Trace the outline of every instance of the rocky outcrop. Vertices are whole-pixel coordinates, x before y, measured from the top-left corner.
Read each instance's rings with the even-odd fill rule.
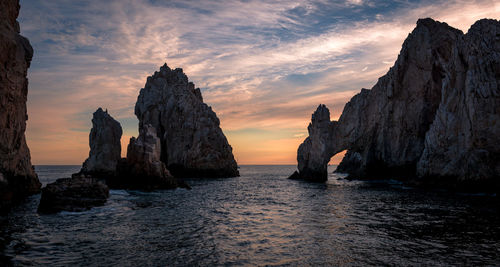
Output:
[[[121,158],[121,146],[120,141],[122,133],[122,129],[119,123],[115,120],[105,111],[100,108],[93,114],[92,124],[93,124],[89,137],[89,142],[90,148],[89,157],[84,163],[80,172],[72,175],[72,179],[99,178],[111,188],[122,189],[155,190],[156,189],[171,189],[179,187],[190,188],[187,184],[182,181],[175,178],[170,174],[165,165],[161,160],[161,147],[160,140],[157,136],[157,131],[150,125],[146,125],[140,129],[140,134],[137,139],[132,137],[128,146],[127,158]],[[66,194],[62,188],[58,194]]]
[[[175,178],[170,174],[165,165],[161,160],[161,147],[160,140],[157,136],[157,131],[152,125],[144,125],[137,139],[133,137],[130,140],[127,151],[127,158],[122,160],[118,168],[118,175],[114,181],[110,182],[110,186],[114,188],[127,188],[147,190],[162,189],[171,189],[179,187],[190,188],[187,184]]]
[[[211,108],[204,103],[199,88],[195,88],[194,84],[190,82],[181,69],[171,70],[166,64],[161,67],[159,72],[155,72],[153,76],[148,77],[144,88],[140,91],[135,108],[135,113],[139,120],[139,131],[149,125],[154,128],[161,144],[161,160],[175,177],[230,177],[239,175],[236,162],[232,153],[232,149],[219,126],[219,120]]]
[[[31,194],[39,192],[41,185],[31,163],[29,150],[26,143],[25,134],[27,115],[26,105],[28,88],[27,72],[33,55],[33,50],[28,40],[19,34],[20,28],[16,20],[19,12],[19,1],[13,0],[0,1],[0,210],[4,210],[17,201]]]
[[[330,114],[328,108],[324,105],[319,105],[317,109],[312,116],[311,122],[308,127],[309,137],[299,146],[298,153],[298,159],[300,174],[298,177],[296,173],[296,178],[303,177],[308,177],[309,180],[321,182],[327,180],[327,165],[330,158],[330,134],[332,131],[331,129],[335,123],[330,122]]]
[[[135,108],[135,113],[139,120],[139,138],[132,137],[128,146],[126,158],[120,159],[120,141],[122,130],[119,123],[112,118],[108,113],[100,108],[95,112],[92,120],[93,126],[90,135],[90,149],[89,157],[84,163],[81,171],[72,177],[76,178],[95,177],[104,179],[111,188],[137,189],[142,190],[169,189],[180,187],[189,188],[183,181],[173,177],[229,177],[238,175],[237,165],[232,154],[232,149],[219,126],[219,121],[214,112],[203,101],[199,88],[194,89],[194,84],[188,81],[187,77],[181,69],[171,70],[166,64],[152,76],[148,78],[145,86],[140,92]]]
[[[102,182],[95,178],[83,177],[79,177],[77,178],[65,178],[59,179],[52,183],[44,187],[42,191],[40,203],[38,208],[38,212],[43,213],[55,213],[61,211],[84,211],[96,206],[103,206],[109,196],[109,188]]]
[[[462,36],[450,58],[451,63],[442,81],[443,87],[441,101],[433,122],[425,137],[425,147],[417,165],[417,173],[419,177],[425,177],[427,181],[436,182],[458,179],[466,188],[473,188],[479,186],[491,188],[500,188],[500,22],[495,20],[480,20],[473,25],[466,35]]]
[[[406,40],[395,64],[377,83],[371,90],[363,89],[347,103],[338,121],[329,122],[315,121],[316,113],[326,114],[325,108],[320,106],[313,117],[309,130],[310,135],[299,148],[297,157],[299,170],[297,177],[314,180],[323,180],[327,163],[332,156],[344,150],[349,150],[336,171],[349,173],[353,178],[414,178],[418,181],[441,181],[445,184],[462,184],[466,181],[483,184],[498,184],[500,140],[499,123],[500,119],[499,100],[500,69],[499,22],[495,20],[482,20],[475,23],[467,34],[431,19],[421,19]]]
[[[122,134],[121,124],[110,116],[107,111],[103,111],[102,108],[98,108],[93,114],[92,123],[92,128],[89,137],[89,144],[90,148],[89,157],[84,162],[80,173],[88,176],[104,178],[115,176],[118,162],[121,158],[121,145],[120,141]]]
[[[150,125],[145,125],[142,129],[137,139],[133,137],[130,140],[127,151],[127,160],[132,167],[133,165],[134,172],[144,174],[150,176],[169,177],[171,176],[161,159],[161,147],[160,140],[156,134],[156,129]]]

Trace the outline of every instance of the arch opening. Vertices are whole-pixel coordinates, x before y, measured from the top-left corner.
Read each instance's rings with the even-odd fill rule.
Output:
[[[328,163],[328,173],[331,173],[335,171],[340,163],[343,159],[345,156],[347,152],[347,149],[337,153],[331,157]]]

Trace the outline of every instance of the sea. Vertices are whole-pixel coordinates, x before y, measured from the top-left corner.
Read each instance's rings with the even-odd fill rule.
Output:
[[[64,212],[48,215],[39,215],[36,210],[41,195],[34,195],[16,207],[7,215],[0,218],[0,265],[27,266],[439,266],[443,265],[500,266],[500,204],[496,195],[482,194],[468,194],[412,188],[393,180],[371,182],[346,180],[345,175],[332,173],[336,166],[330,166],[328,183],[313,183],[286,179],[296,168],[296,166],[240,166],[241,177],[214,179],[186,179],[193,190],[182,189],[148,192],[125,190],[110,190],[110,197],[105,205],[83,212]],[[43,185],[78,171],[81,166],[36,166],[36,170]]]

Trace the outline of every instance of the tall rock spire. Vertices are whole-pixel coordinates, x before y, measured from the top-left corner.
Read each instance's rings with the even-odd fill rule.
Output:
[[[102,108],[98,108],[93,114],[92,123],[93,126],[89,135],[89,143],[90,149],[89,156],[83,164],[81,173],[92,176],[105,178],[108,176],[115,176],[117,165],[121,157],[121,145],[120,141],[122,134],[122,129],[120,123],[111,117],[107,110],[103,112]]]

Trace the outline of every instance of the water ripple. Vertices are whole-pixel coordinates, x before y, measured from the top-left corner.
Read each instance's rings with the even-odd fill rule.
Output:
[[[345,180],[342,175],[332,174],[325,185],[285,179],[293,170],[294,166],[242,166],[240,170],[242,176],[237,178],[209,180],[201,179],[189,179],[192,190],[184,189],[150,192],[111,190],[109,199],[105,206],[79,213],[66,212],[50,215],[38,215],[35,210],[40,196],[33,196],[5,217],[1,217],[0,247],[3,251],[0,264],[62,266],[73,265],[156,266],[241,265],[342,266],[378,265],[500,265],[500,209],[496,196],[427,192],[405,187],[397,182],[371,183]],[[37,169],[45,183],[75,170],[66,167],[58,171],[57,166]]]

